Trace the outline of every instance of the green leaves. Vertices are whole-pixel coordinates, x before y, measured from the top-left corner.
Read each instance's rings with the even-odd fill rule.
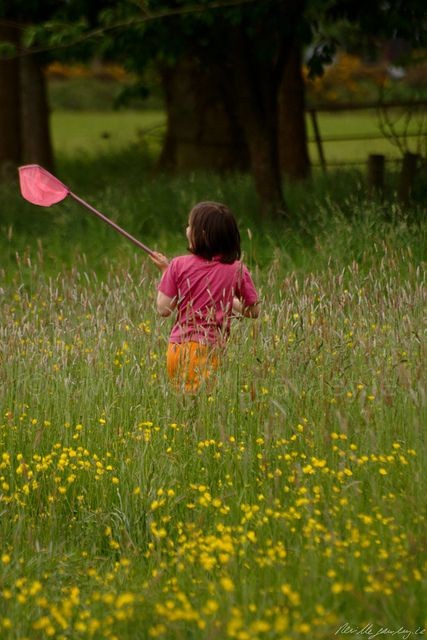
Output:
[[[23,44],[26,48],[39,47],[47,47],[51,48],[67,46],[74,44],[82,38],[86,31],[88,26],[85,18],[81,18],[75,22],[53,19],[37,25],[31,25],[24,30],[23,40]]]
[[[141,81],[135,83],[124,87],[116,98],[114,102],[114,108],[118,109],[124,106],[126,106],[132,101],[136,99],[143,99],[147,98],[149,94],[149,90],[146,85],[146,84]]]
[[[7,59],[16,56],[17,52],[17,50],[16,46],[12,43],[3,41],[4,42],[0,42],[0,60],[3,59]]]
[[[309,73],[309,78],[314,78],[323,75],[324,69],[325,66],[332,63],[334,55],[336,51],[336,41],[330,40],[322,40],[315,46],[311,55],[307,62]]]

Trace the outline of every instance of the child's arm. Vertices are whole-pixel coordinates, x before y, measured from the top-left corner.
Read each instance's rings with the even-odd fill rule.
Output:
[[[177,298],[172,298],[159,291],[157,295],[157,310],[159,314],[163,317],[167,317],[172,313],[176,306],[177,302]]]
[[[244,302],[236,297],[233,297],[233,303],[232,308],[234,313],[240,314],[245,317],[254,318],[258,318],[260,310],[260,305],[258,302],[252,305],[248,306],[244,304]]]
[[[160,291],[158,291],[157,298],[157,311],[162,317],[166,317],[170,315],[175,308],[177,303],[176,297],[172,298],[168,296]],[[158,252],[154,252],[150,256],[151,260],[162,273],[163,274],[167,269],[169,265],[169,261],[166,256]]]

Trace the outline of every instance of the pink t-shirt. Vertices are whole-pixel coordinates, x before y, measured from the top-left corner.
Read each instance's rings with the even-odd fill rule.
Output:
[[[170,336],[170,342],[179,343],[191,341],[208,344],[218,343],[228,336],[232,311],[233,296],[237,296],[247,306],[255,304],[259,298],[247,267],[239,261],[229,264],[221,263],[217,257],[209,260],[193,255],[186,255],[172,259],[158,286],[159,291],[171,298],[177,297],[177,317]]]

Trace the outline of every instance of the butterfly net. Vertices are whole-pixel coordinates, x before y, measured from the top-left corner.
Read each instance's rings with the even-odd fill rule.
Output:
[[[38,165],[35,164],[19,167],[19,177],[21,193],[24,199],[36,205],[47,207],[59,202],[65,198],[69,194],[69,189],[53,175]]]

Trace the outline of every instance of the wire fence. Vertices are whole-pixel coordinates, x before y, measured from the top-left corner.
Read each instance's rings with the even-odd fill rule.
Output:
[[[399,147],[399,139],[406,142],[410,140],[418,141],[418,146],[425,144],[427,152],[427,100],[411,101],[397,101],[362,103],[339,103],[319,105],[306,108],[306,113],[310,123],[313,135],[308,137],[307,142],[316,149],[317,158],[311,158],[311,166],[316,167],[321,167],[325,172],[328,167],[349,166],[365,166],[370,151],[365,153],[363,158],[335,159],[327,157],[324,145],[354,142],[358,143],[378,141],[387,141]],[[376,111],[380,119],[382,113],[382,128],[362,133],[327,135],[322,134],[318,116],[325,113],[336,114],[352,113],[356,111]],[[391,111],[405,110],[407,115],[400,132],[389,122],[389,128],[386,132],[385,114]],[[139,130],[139,135],[143,137],[148,136],[158,138],[163,138],[165,134],[166,122]],[[390,157],[384,157],[384,163],[400,165],[405,151],[409,151],[409,149],[400,148],[401,153]],[[215,147],[219,148],[229,146],[229,141],[223,142],[217,140],[199,143],[203,146]],[[179,143],[193,145],[194,139],[179,137]],[[411,118],[414,113],[421,115],[419,124],[411,123]],[[412,130],[408,127],[412,124]]]
[[[360,166],[366,163],[366,159],[354,160],[332,160],[326,158],[324,145],[328,143],[339,143],[387,140],[399,148],[401,157],[388,157],[383,159],[385,163],[400,163],[405,152],[410,151],[408,141],[412,140],[417,142],[415,151],[419,153],[423,146],[427,149],[427,124],[426,120],[427,110],[427,100],[414,100],[410,101],[397,101],[362,103],[339,103],[309,107],[305,110],[310,120],[314,136],[309,138],[308,142],[316,146],[318,159],[312,162],[312,166],[320,166],[325,172],[328,166]],[[318,115],[322,113],[342,113],[356,111],[376,111],[379,118],[380,130],[364,133],[355,133],[347,135],[322,135]],[[397,119],[401,121],[399,131],[395,122],[391,118],[389,113],[393,110],[397,112],[401,112]],[[414,116],[418,116],[418,123],[413,121]]]

